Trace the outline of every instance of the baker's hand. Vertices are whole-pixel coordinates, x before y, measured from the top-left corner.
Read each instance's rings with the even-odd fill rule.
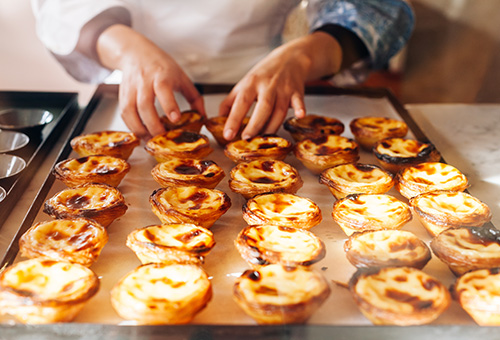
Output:
[[[224,131],[224,137],[228,140],[233,140],[244,118],[249,111],[252,105],[256,102],[254,110],[246,127],[242,133],[242,139],[249,138],[261,133],[273,133],[277,131],[286,116],[288,109],[292,108],[296,117],[300,118],[305,116],[306,112],[304,101],[304,89],[306,81],[319,78],[337,72],[340,68],[342,56],[340,46],[336,40],[326,33],[317,32],[290,42],[277,48],[248,72],[235,86],[221,104],[219,110],[219,115],[228,116]]]
[[[130,130],[145,139],[165,132],[157,111],[155,107],[155,98],[157,98],[160,105],[166,115],[173,123],[180,119],[180,110],[173,93],[179,92],[186,98],[192,109],[205,115],[203,99],[190,80],[173,58],[143,36],[137,33],[127,26],[115,25],[104,31],[98,39],[98,54],[103,64],[112,69],[120,69],[123,74],[119,92],[119,104],[123,120]]]

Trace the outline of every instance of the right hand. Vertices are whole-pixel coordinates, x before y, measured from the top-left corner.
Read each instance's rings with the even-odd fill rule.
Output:
[[[146,139],[165,132],[157,111],[155,107],[155,98],[157,98],[160,105],[168,118],[173,122],[178,121],[181,113],[173,92],[180,92],[186,99],[193,110],[205,115],[203,99],[191,81],[174,59],[145,37],[126,26],[120,25],[114,25],[104,31],[98,39],[97,48],[102,64],[108,68],[121,70],[123,74],[119,92],[119,102],[122,118],[131,131]]]

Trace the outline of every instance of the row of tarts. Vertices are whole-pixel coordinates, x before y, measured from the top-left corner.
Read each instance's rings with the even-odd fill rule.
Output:
[[[467,178],[453,166],[438,162],[439,154],[432,144],[404,138],[408,127],[401,121],[378,117],[364,117],[353,120],[350,125],[355,141],[342,137],[343,123],[333,118],[310,115],[303,119],[290,118],[284,125],[297,144],[277,136],[262,136],[228,143],[218,136],[224,118],[215,118],[204,123],[228,156],[236,165],[230,172],[229,188],[247,199],[242,208],[247,227],[243,228],[235,241],[236,248],[251,267],[236,280],[233,290],[234,299],[242,309],[259,323],[304,323],[330,294],[329,283],[310,266],[325,257],[325,245],[309,229],[322,222],[321,210],[312,200],[295,195],[303,184],[299,172],[283,160],[291,152],[329,188],[335,198],[332,216],[348,237],[344,245],[347,258],[358,269],[349,282],[349,288],[362,313],[375,324],[415,325],[432,322],[449,306],[451,298],[449,290],[441,283],[421,270],[432,257],[429,247],[412,233],[401,229],[415,214],[432,237],[430,248],[458,277],[450,291],[479,325],[498,324],[496,293],[500,284],[500,238],[497,229],[482,227],[491,217],[488,206],[463,191],[468,187]],[[150,173],[161,187],[150,195],[151,207],[162,223],[133,231],[128,237],[126,245],[133,250],[143,264],[120,280],[111,291],[112,306],[121,317],[142,324],[173,324],[189,322],[212,298],[211,282],[202,267],[203,260],[215,244],[213,233],[208,229],[232,206],[228,195],[214,188],[226,175],[214,161],[202,160],[212,152],[207,137],[199,134],[198,114],[185,111],[180,126],[167,126],[171,130],[148,141],[145,149],[159,161]],[[35,224],[20,239],[20,256],[31,258],[4,269],[0,275],[0,314],[10,314],[26,324],[71,321],[99,288],[99,279],[89,268],[98,257],[108,238],[106,228],[127,210],[123,195],[116,188],[129,170],[128,158],[139,142],[135,135],[126,132],[105,131],[76,137],[70,144],[82,158],[65,160],[54,167],[53,174],[69,187],[46,201],[43,211],[57,219]],[[375,154],[381,165],[359,164],[359,147]],[[393,186],[409,203],[386,194]]]

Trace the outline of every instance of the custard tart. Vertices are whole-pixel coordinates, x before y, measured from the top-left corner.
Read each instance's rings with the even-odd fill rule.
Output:
[[[336,118],[323,116],[313,114],[309,114],[302,118],[291,117],[284,121],[284,129],[290,133],[292,137],[296,142],[310,138],[316,138],[325,135],[341,135],[344,131],[344,124]]]
[[[485,326],[500,326],[500,270],[497,268],[482,269],[469,272],[458,278],[451,288],[452,294],[454,298],[461,306],[474,320],[478,325]]]
[[[236,280],[233,289],[233,297],[237,304],[251,317],[259,324],[290,324],[306,322],[330,295],[330,288],[326,280],[321,274],[306,267],[286,267],[279,265],[269,265],[255,270],[247,270]]]
[[[229,186],[232,191],[240,194],[247,199],[251,198],[259,194],[268,193],[276,193],[281,192],[294,194],[302,187],[303,182],[298,171],[290,165],[282,161],[276,160],[257,160],[249,162],[237,164],[230,172]]]
[[[406,123],[402,121],[390,118],[369,116],[353,119],[349,125],[350,129],[355,139],[361,147],[368,151],[371,151],[375,143],[383,139],[397,137],[402,138],[406,136],[408,131],[408,127]]]
[[[333,206],[332,216],[334,220],[348,236],[355,232],[359,232],[368,230],[399,229],[412,219],[411,210],[407,204],[390,195],[384,194],[352,194],[335,202]]]
[[[148,325],[163,324],[185,324],[190,322],[200,311],[206,307],[212,296],[212,288],[211,283],[207,275],[199,266],[190,264],[176,264],[150,263],[139,267],[129,273],[116,284],[111,291],[111,302],[114,309],[123,319],[134,321],[138,324]]]
[[[223,133],[225,124],[227,120],[227,116],[217,116],[209,118],[205,121],[205,125],[208,131],[211,133],[218,144],[223,147],[232,141],[224,139]],[[239,130],[233,140],[237,140],[241,139],[241,133],[245,128],[249,121],[249,117],[245,117],[242,122]]]
[[[405,169],[396,175],[396,180],[395,187],[401,195],[409,199],[423,193],[439,190],[464,191],[469,185],[467,177],[456,168],[446,163],[434,162],[426,162]]]
[[[181,112],[180,118],[177,122],[173,123],[165,116],[160,117],[160,120],[166,130],[181,129],[194,132],[199,133],[205,121],[205,117],[198,112],[194,110],[186,110]]]
[[[492,227],[483,227],[479,228],[473,227],[459,227],[448,229],[442,232],[431,241],[430,245],[433,252],[439,259],[447,265],[454,274],[458,276],[470,271],[478,269],[484,269],[500,267],[500,231]]]
[[[418,269],[410,267],[391,267],[379,268],[373,267],[366,269],[358,269],[349,282],[349,287],[352,295],[361,312],[375,325],[393,325],[400,326],[421,325],[431,323],[441,315],[449,306],[451,302],[451,298],[447,288],[435,278]]]
[[[176,186],[196,186],[214,189],[225,176],[225,171],[214,162],[209,160],[183,159],[173,159],[165,162],[159,163],[152,169],[151,174],[155,181],[163,187]]]
[[[254,225],[269,224],[279,226],[292,227],[307,230],[319,224],[322,220],[322,216],[321,211],[317,204],[310,199],[286,193],[270,193],[256,196],[247,201],[243,206],[243,219],[250,225]]]
[[[361,193],[383,194],[389,191],[394,185],[394,176],[389,172],[379,167],[374,165],[355,163],[348,163],[335,166],[322,171],[319,178],[319,183],[327,186],[336,199],[340,199],[350,194]]]
[[[72,321],[86,304],[88,300],[96,294],[99,288],[99,280],[96,274],[86,267],[79,264],[67,262],[61,262],[45,259],[31,259],[14,264],[8,267],[0,273],[0,314],[13,316],[22,323],[31,324],[42,324]]]
[[[405,168],[411,166],[426,162],[438,162],[441,158],[440,154],[432,143],[426,143],[411,139],[397,138],[388,138],[375,143],[373,149],[373,153],[382,167],[393,173],[396,173]]]
[[[235,163],[246,162],[254,160],[284,160],[293,147],[292,143],[284,138],[274,135],[263,135],[261,136],[256,136],[252,138],[243,140],[241,139],[230,143],[226,145],[224,151],[225,155]]]
[[[90,133],[73,138],[70,143],[73,150],[81,157],[93,155],[105,155],[120,158],[127,160],[133,151],[135,147],[139,146],[140,140],[138,136],[131,132],[115,131],[102,131],[100,132]]]
[[[117,187],[130,169],[129,163],[123,159],[110,156],[96,155],[74,159],[67,159],[56,164],[52,172],[56,178],[69,187],[75,187],[87,183],[102,183]]]
[[[381,267],[390,267],[403,266],[421,269],[426,265],[431,258],[431,252],[426,243],[421,240],[411,232],[400,230],[377,230],[375,231],[368,231],[352,234],[344,244],[344,248],[347,258],[351,264],[358,268]]]
[[[213,233],[207,229],[193,224],[174,224],[154,225],[135,230],[128,235],[126,244],[137,256],[142,264],[153,263],[164,263],[168,264],[181,263],[202,264],[205,257],[215,245]]]
[[[176,129],[156,136],[152,138],[146,143],[145,150],[149,153],[159,162],[164,162],[176,158],[202,159],[210,154],[213,150],[210,145],[208,138],[201,134],[189,131],[185,131],[181,129]]]
[[[108,226],[116,219],[124,215],[127,209],[124,198],[119,190],[106,184],[97,184],[89,183],[73,188],[66,189],[57,193],[45,202],[43,211],[47,214],[58,219],[69,219],[81,217],[90,219],[95,221],[104,227]]]
[[[255,268],[265,265],[272,264],[279,264],[292,267],[297,266],[308,266],[314,264],[324,258],[326,251],[323,242],[314,234],[306,230],[289,227],[271,225],[267,225],[251,226],[247,226],[240,232],[235,241],[235,246],[245,261]]]
[[[57,261],[65,261],[79,264],[89,267],[97,260],[103,248],[108,240],[108,235],[106,229],[95,222],[84,218],[79,218],[70,220],[63,219],[41,222],[35,224],[22,235],[19,242],[20,255],[29,258],[45,258]]]
[[[459,191],[432,191],[414,197],[409,200],[409,204],[413,212],[431,236],[436,236],[443,231],[453,227],[467,226],[474,227],[480,227],[491,220],[491,212],[488,206],[476,198],[467,193]]]
[[[338,165],[348,163],[356,163],[359,159],[359,148],[356,142],[345,137],[334,135],[326,135],[309,139],[305,139],[299,142],[295,145],[294,152],[296,158],[300,160],[304,166],[314,173],[317,174],[328,168]]]
[[[208,229],[231,207],[231,201],[228,195],[220,190],[203,188],[192,186],[188,187],[170,187],[157,189],[151,195],[149,200],[153,211],[163,224],[190,223],[198,225]]]

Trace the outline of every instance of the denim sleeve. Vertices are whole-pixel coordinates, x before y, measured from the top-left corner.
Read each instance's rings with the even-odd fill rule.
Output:
[[[313,31],[327,24],[336,24],[354,32],[365,45],[369,55],[369,66],[373,69],[383,68],[388,62],[407,42],[411,35],[414,24],[414,15],[411,7],[405,0],[309,0],[308,17],[310,24],[310,30]]]

